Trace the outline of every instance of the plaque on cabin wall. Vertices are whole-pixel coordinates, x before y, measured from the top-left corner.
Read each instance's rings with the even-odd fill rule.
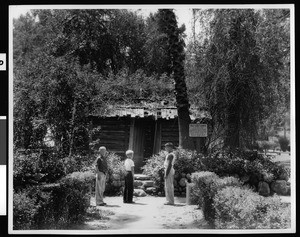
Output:
[[[192,137],[207,137],[207,124],[189,124],[189,136]]]

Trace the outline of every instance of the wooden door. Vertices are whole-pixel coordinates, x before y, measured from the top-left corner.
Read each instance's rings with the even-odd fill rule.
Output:
[[[144,154],[145,137],[144,124],[142,119],[138,119],[134,118],[131,122],[130,130],[129,149],[133,150],[134,151],[134,155],[135,171],[137,172],[141,172],[140,168],[143,166]]]

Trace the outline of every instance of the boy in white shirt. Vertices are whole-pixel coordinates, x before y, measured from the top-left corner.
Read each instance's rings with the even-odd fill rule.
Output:
[[[126,173],[125,176],[125,186],[123,196],[123,202],[126,203],[134,203],[133,200],[133,194],[134,188],[133,184],[134,180],[134,167],[133,156],[134,152],[131,150],[127,150],[126,153],[127,158],[126,159],[124,164]]]

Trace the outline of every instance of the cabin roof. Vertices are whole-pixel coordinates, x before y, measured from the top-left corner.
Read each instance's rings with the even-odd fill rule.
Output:
[[[167,120],[176,118],[178,116],[177,111],[177,107],[173,106],[159,105],[161,106],[147,104],[149,105],[142,105],[144,106],[139,105],[123,106],[110,106],[106,109],[104,113],[96,113],[92,114],[92,116],[103,117],[135,117],[141,118],[150,117],[154,117],[155,120],[159,118],[166,119],[168,119]],[[211,119],[211,117],[208,111],[204,110],[200,110],[196,108],[190,108],[190,114],[191,120],[200,119],[206,118]]]

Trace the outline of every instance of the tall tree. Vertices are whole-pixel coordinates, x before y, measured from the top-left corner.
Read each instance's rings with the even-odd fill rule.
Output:
[[[175,90],[176,102],[178,113],[179,139],[179,146],[183,148],[190,149],[196,149],[192,140],[189,136],[189,125],[191,121],[189,113],[189,109],[190,105],[189,103],[186,84],[185,79],[184,64],[185,56],[184,47],[185,45],[183,40],[180,36],[180,32],[178,27],[176,18],[175,14],[172,9],[160,9],[159,12],[160,18],[159,22],[159,26],[166,34],[168,38],[169,44],[169,52],[171,60],[171,71],[172,71],[175,83]]]
[[[281,116],[284,107],[288,108],[289,96],[289,11],[278,9],[268,10],[236,9],[217,9],[201,11],[197,18],[206,22],[202,24],[201,34],[196,45],[192,44],[195,49],[194,69],[188,64],[189,68],[196,71],[201,78],[193,79],[189,78],[188,83],[196,83],[195,88],[205,95],[202,102],[206,104],[212,116],[212,124],[222,130],[217,129],[216,137],[221,134],[219,141],[224,141],[223,145],[233,148],[238,147],[249,147],[257,137],[259,130],[265,119]]]

